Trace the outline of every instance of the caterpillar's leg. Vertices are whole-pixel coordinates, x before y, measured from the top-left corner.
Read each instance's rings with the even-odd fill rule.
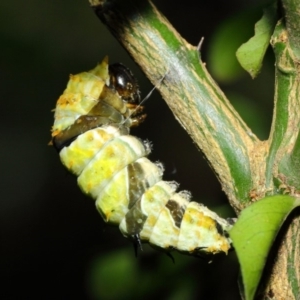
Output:
[[[141,240],[139,234],[135,234],[133,237],[133,244],[136,258],[138,254],[138,250],[139,248],[142,252],[143,250]]]

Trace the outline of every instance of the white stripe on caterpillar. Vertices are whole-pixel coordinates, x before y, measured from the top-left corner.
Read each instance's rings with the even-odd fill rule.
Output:
[[[58,151],[62,162],[67,169],[78,177],[78,184],[83,192],[96,200],[96,207],[105,221],[119,226],[124,236],[132,239],[135,243],[148,242],[154,247],[168,252],[174,250],[188,254],[197,255],[204,253],[212,253],[227,252],[231,247],[231,241],[228,236],[228,231],[232,225],[204,206],[195,202],[190,202],[190,193],[186,191],[176,193],[178,183],[162,181],[163,170],[162,163],[152,163],[146,156],[150,153],[151,147],[150,142],[143,142],[137,138],[129,135],[130,127],[139,125],[146,117],[140,104],[140,94],[137,83],[130,70],[120,64],[108,66],[108,59],[106,58],[96,68],[90,71],[71,76],[66,89],[57,102],[55,113],[55,120],[52,131],[53,144]]]

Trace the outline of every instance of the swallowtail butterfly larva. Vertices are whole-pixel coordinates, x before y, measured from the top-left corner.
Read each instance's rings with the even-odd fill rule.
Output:
[[[231,247],[231,241],[228,235],[228,230],[232,227],[231,223],[197,202],[189,202],[189,192],[176,192],[177,183],[162,181],[163,169],[160,163],[152,163],[147,157],[150,152],[150,145],[129,134],[131,127],[139,125],[146,117],[140,104],[140,93],[138,85],[130,70],[121,64],[108,65],[107,57],[92,70],[75,75],[71,75],[67,87],[58,100],[55,111],[55,119],[52,131],[52,143],[59,153],[61,161],[67,169],[78,177],[78,183],[82,191],[96,201],[96,207],[105,221],[109,223],[118,225],[124,236],[133,240],[137,246],[142,242],[148,242],[153,246],[167,252],[174,250],[187,254],[196,255],[203,253],[212,253],[227,252]]]

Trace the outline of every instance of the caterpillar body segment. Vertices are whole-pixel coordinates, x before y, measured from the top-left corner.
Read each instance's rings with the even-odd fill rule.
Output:
[[[106,58],[96,68],[90,71],[71,76],[67,88],[58,100],[55,112],[55,120],[52,131],[52,138],[53,144],[58,151],[62,162],[67,169],[78,177],[78,184],[82,191],[94,199],[98,210],[105,221],[112,224],[118,225],[124,236],[131,239],[135,242],[148,242],[154,247],[168,252],[173,250],[197,256],[203,253],[212,253],[227,252],[231,247],[231,241],[227,235],[232,225],[204,206],[195,202],[190,202],[190,193],[182,191],[176,194],[178,183],[162,181],[163,169],[162,164],[151,162],[147,157],[150,152],[150,144],[130,135],[130,127],[136,126],[143,122],[146,116],[143,112],[143,107],[139,106],[140,100],[140,94],[137,83],[130,70],[120,64],[108,66],[108,59]]]

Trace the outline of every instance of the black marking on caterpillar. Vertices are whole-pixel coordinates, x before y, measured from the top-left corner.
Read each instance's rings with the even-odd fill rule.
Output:
[[[133,240],[137,246],[146,241],[154,247],[169,252],[173,250],[192,255],[200,255],[204,253],[212,254],[223,252],[227,253],[231,246],[231,241],[228,236],[228,230],[232,227],[232,223],[219,217],[218,215],[199,203],[190,202],[190,192],[183,191],[176,194],[177,183],[162,181],[163,169],[161,164],[152,162],[146,157],[150,152],[150,143],[141,141],[137,138],[129,135],[130,128],[143,122],[146,116],[140,103],[140,92],[137,82],[129,69],[120,64],[109,65],[107,56],[97,67],[90,71],[71,76],[64,94],[58,99],[55,111],[55,120],[52,130],[52,141],[60,156],[62,162],[68,170],[78,176],[78,184],[83,192],[96,200],[96,206],[105,221],[114,224],[118,225],[124,236]]]

